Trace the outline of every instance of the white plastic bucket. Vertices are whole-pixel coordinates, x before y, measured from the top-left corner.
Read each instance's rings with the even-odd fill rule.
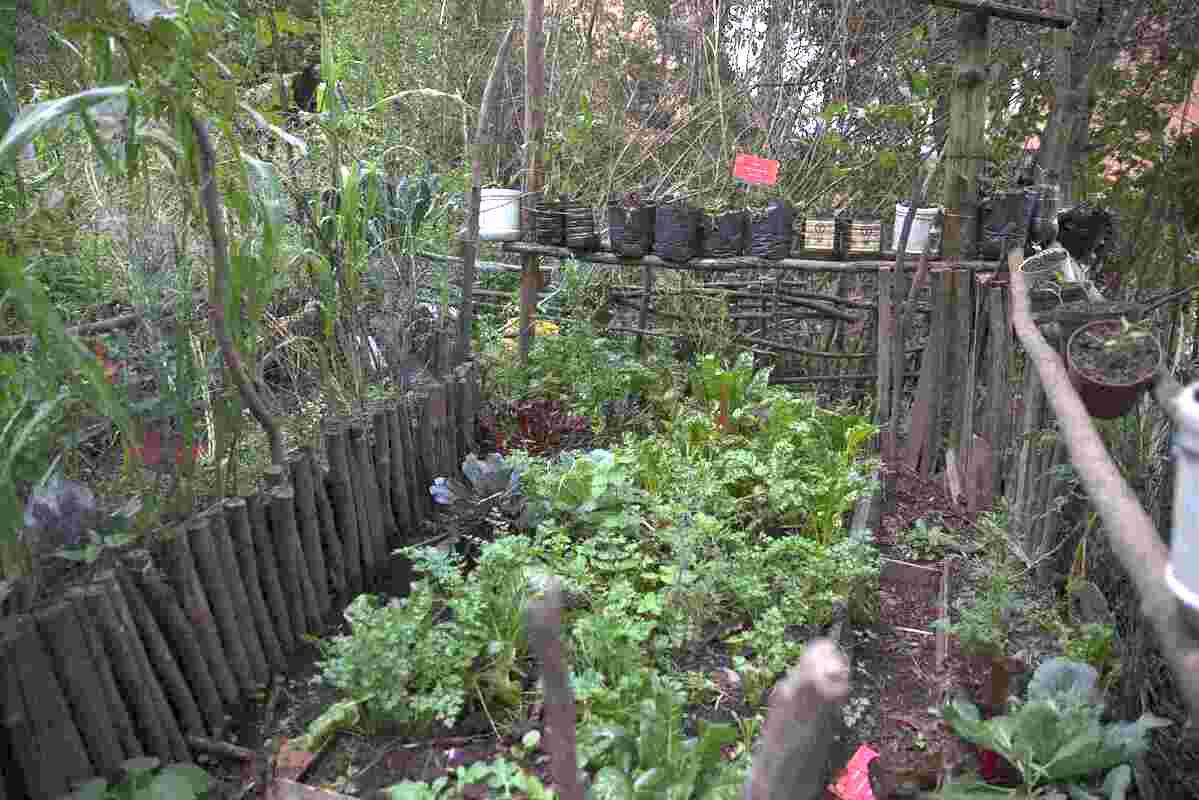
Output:
[[[521,191],[508,189],[482,189],[480,207],[480,239],[488,241],[515,241],[520,239],[520,203]]]
[[[1199,417],[1199,383],[1191,383],[1177,394],[1174,403],[1175,431],[1173,452],[1175,463],[1174,525],[1171,535],[1169,564],[1166,573],[1166,582],[1175,595],[1189,608],[1199,611],[1199,482]]]
[[[931,252],[935,254],[939,248],[939,231],[934,229],[940,212],[940,207],[931,207],[918,209],[912,224],[906,250],[907,254],[919,255],[924,252],[926,242],[931,234],[934,238]],[[898,250],[900,240],[908,211],[908,205],[897,202],[893,237],[892,250]]]

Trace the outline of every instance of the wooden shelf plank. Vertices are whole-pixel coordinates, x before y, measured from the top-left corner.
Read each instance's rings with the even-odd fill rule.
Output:
[[[507,252],[542,255],[564,259],[568,258],[595,263],[628,266],[648,266],[665,269],[720,272],[738,269],[770,269],[819,273],[871,273],[894,268],[894,260],[849,261],[842,262],[788,258],[776,261],[752,257],[720,258],[700,258],[681,263],[668,261],[653,255],[637,258],[626,258],[609,251],[578,251],[563,247],[523,242],[505,242],[502,247]],[[939,260],[930,262],[930,269],[955,268],[970,271],[994,271],[998,263],[986,261],[962,261],[954,263]],[[905,272],[915,271],[917,264],[905,265]]]
[[[965,12],[985,12],[995,17],[1028,24],[1064,30],[1070,27],[1073,22],[1071,17],[1061,14],[1031,9],[985,0],[923,0],[932,5],[950,8]]]

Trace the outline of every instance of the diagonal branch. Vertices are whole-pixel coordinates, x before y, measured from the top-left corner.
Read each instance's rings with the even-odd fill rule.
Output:
[[[270,414],[248,375],[228,329],[225,313],[225,299],[228,289],[228,240],[214,173],[215,155],[205,125],[192,115],[191,123],[199,150],[199,167],[201,182],[201,195],[207,217],[213,258],[212,299],[209,312],[211,326],[226,366],[244,402],[267,435],[270,444],[272,464],[281,465],[284,459],[282,439],[278,424]]]
[[[1164,582],[1169,555],[1150,518],[1118,470],[1070,380],[1057,352],[1047,343],[1033,322],[1023,273],[1018,270],[1024,254],[1019,247],[1008,256],[1011,275],[1011,320],[1017,335],[1039,375],[1048,400],[1059,421],[1072,464],[1104,524],[1112,547],[1141,598],[1141,609],[1153,628],[1193,718],[1199,710],[1199,644],[1185,621],[1180,603]]]

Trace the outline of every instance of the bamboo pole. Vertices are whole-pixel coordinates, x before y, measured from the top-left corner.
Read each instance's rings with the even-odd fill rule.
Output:
[[[220,564],[224,571],[233,609],[237,619],[239,630],[255,682],[256,689],[268,686],[270,678],[270,670],[264,650],[264,646],[259,636],[242,572],[239,555],[236,550],[221,506],[213,509],[210,516],[210,531]]]
[[[308,446],[303,449],[310,474],[318,513],[327,577],[331,593],[344,599],[346,588],[345,555],[341,536],[338,530],[332,504],[326,488],[327,474],[318,461],[312,448]]]
[[[239,619],[231,596],[232,588],[215,543],[211,516],[206,513],[193,518],[188,524],[188,534],[198,573],[204,586],[230,665],[243,693],[254,693],[257,685],[243,638]]]
[[[173,651],[178,657],[180,666],[211,734],[218,735],[227,722],[219,691],[209,669],[196,628],[186,618],[175,594],[162,574],[155,569],[136,574],[136,579],[146,599],[148,607],[155,613],[160,625],[169,638]]]
[[[131,619],[144,647],[148,661],[161,682],[164,696],[168,698],[183,732],[201,736],[205,731],[199,707],[192,690],[181,669],[174,652],[153,615],[140,589],[126,570],[117,570],[114,591],[119,588],[130,614]]]
[[[3,702],[3,723],[15,748],[26,787],[33,798],[56,798],[70,790],[71,783],[92,776],[93,768],[44,645],[30,616],[20,615],[0,620],[0,698]]]
[[[408,494],[408,485],[404,462],[405,455],[400,430],[400,417],[395,405],[390,405],[385,412],[385,418],[390,446],[390,461],[391,475],[389,484],[392,496],[392,506],[398,517],[402,532],[401,540],[412,537],[414,525],[412,506]]]
[[[211,675],[225,704],[230,707],[238,705],[240,698],[237,680],[232,670],[202,583],[197,572],[190,545],[190,541],[184,528],[176,528],[163,541],[161,553],[170,582],[191,624],[195,626],[199,642]]]
[[[274,552],[272,528],[269,511],[270,497],[259,494],[244,497],[257,563],[269,614],[285,656],[290,655],[299,645],[303,630],[296,630],[293,626],[288,596],[284,592],[278,562]]]
[[[170,757],[179,762],[190,762],[192,757],[177,716],[155,671],[143,640],[139,635],[126,598],[113,570],[107,570],[97,575],[97,583],[107,595],[121,630],[127,641],[135,663],[142,676],[142,683],[137,689],[147,695],[160,720],[170,751]]]
[[[105,773],[115,771],[125,758],[98,673],[85,655],[89,651],[83,628],[72,604],[60,601],[37,611],[34,616],[51,659],[57,670],[64,696],[73,710],[73,718],[95,771]]]
[[[309,631],[306,605],[300,567],[300,554],[296,545],[299,535],[296,522],[294,489],[286,485],[271,488],[269,495],[272,542],[278,561],[280,580],[292,628],[298,638]]]
[[[387,413],[380,407],[376,407],[372,413],[373,437],[373,458],[375,470],[377,492],[383,523],[385,554],[389,551],[390,546],[398,540],[399,528],[399,515],[393,507],[391,484],[392,476],[390,436],[387,421]]]
[[[327,481],[327,486],[338,530],[342,538],[346,587],[350,595],[356,596],[364,589],[361,556],[361,539],[367,524],[365,520],[359,521],[358,505],[351,482],[348,449],[344,428],[328,429],[324,435],[325,447],[330,469]]]
[[[259,575],[258,562],[246,501],[242,498],[228,498],[223,503],[226,526],[239,557],[250,617],[255,628],[266,661],[271,671],[281,674],[287,670],[287,661],[271,618],[269,608]]]
[[[86,586],[81,594],[81,608],[86,610],[88,623],[96,627],[107,651],[122,696],[132,713],[132,718],[141,743],[147,753],[165,759],[173,759],[171,741],[162,716],[163,708],[158,705],[147,684],[153,678],[145,673],[134,651],[135,634],[124,624],[115,607],[112,595],[100,581]]]
[[[386,547],[381,505],[378,496],[377,473],[371,461],[368,442],[362,428],[355,425],[350,429],[349,436],[351,464],[355,471],[355,483],[359,498],[360,520],[363,514],[369,521],[367,535],[362,538],[363,571],[366,585],[375,586],[385,559]]]
[[[297,519],[308,576],[313,590],[317,616],[323,620],[329,613],[332,607],[322,541],[322,536],[313,477],[313,467],[309,455],[302,453],[289,462],[292,481],[296,494]]]

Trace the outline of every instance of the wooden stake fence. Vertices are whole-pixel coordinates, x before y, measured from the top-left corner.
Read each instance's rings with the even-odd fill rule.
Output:
[[[332,420],[323,426],[327,471],[309,448],[265,473],[263,491],[244,498],[228,498],[181,525],[151,537],[153,550],[127,550],[86,584],[69,587],[50,603],[0,619],[0,745],[7,741],[15,759],[13,783],[35,800],[58,798],[84,779],[116,769],[126,759],[150,754],[169,762],[192,760],[192,746],[240,753],[222,741],[233,710],[285,668],[308,634],[322,634],[326,620],[387,571],[391,550],[409,540],[429,514],[428,487],[433,478],[455,471],[473,443],[480,396],[477,371],[469,362],[457,368],[442,382],[373,408],[364,425]],[[0,780],[0,800],[12,795],[9,783]],[[414,407],[423,411],[417,431],[412,425]]]

